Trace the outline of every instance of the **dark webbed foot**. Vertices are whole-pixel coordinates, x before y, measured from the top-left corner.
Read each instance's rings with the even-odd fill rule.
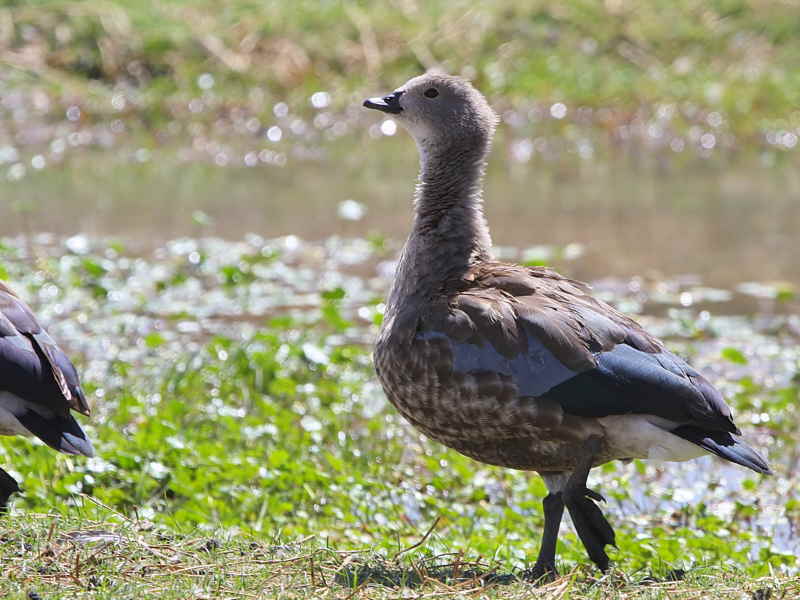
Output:
[[[2,469],[0,469],[0,514],[6,513],[8,502],[12,494],[16,493],[21,491],[16,480]]]
[[[606,545],[615,545],[615,533],[602,513],[596,502],[605,502],[605,498],[600,494],[586,487],[587,479],[596,457],[602,449],[602,440],[597,437],[589,437],[578,455],[575,468],[564,482],[566,472],[541,473],[550,492],[543,502],[545,523],[540,552],[534,567],[523,572],[523,579],[530,581],[545,582],[552,581],[557,575],[555,564],[555,555],[559,526],[564,508],[569,510],[575,528],[591,560],[604,572],[609,568],[609,558],[604,549]]]
[[[599,493],[593,490],[586,488],[584,488],[583,492],[584,496],[588,497],[598,502],[606,502],[606,499]]]
[[[575,489],[567,487],[562,493],[565,505],[569,512],[576,530],[591,560],[604,572],[608,569],[609,559],[604,549],[605,545],[615,545],[615,535],[612,527],[602,513],[595,501],[605,501],[601,495],[584,487]]]
[[[549,561],[537,560],[533,567],[524,571],[521,576],[522,581],[538,584],[544,584],[552,582],[559,576],[554,561]]]
[[[587,488],[586,484],[589,473],[602,446],[600,438],[591,437],[585,441],[582,455],[561,493],[565,506],[569,512],[578,535],[586,549],[591,560],[604,572],[608,569],[609,559],[604,549],[605,545],[615,545],[615,537],[613,529],[602,513],[596,502],[605,500],[602,495]]]

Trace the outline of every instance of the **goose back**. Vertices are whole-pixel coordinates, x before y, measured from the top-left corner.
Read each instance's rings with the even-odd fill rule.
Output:
[[[503,466],[550,471],[572,468],[578,442],[594,435],[606,439],[600,419],[613,415],[646,414],[674,423],[713,431],[737,433],[726,404],[710,383],[629,317],[591,296],[586,285],[562,276],[551,270],[481,260],[457,277],[448,278],[433,296],[421,302],[400,299],[396,307],[391,305],[374,353],[376,369],[389,399],[401,413],[426,434],[476,459]],[[599,461],[632,458],[606,440]]]

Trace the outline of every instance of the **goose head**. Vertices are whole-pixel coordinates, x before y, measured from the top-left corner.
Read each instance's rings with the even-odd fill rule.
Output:
[[[493,134],[497,121],[497,116],[481,93],[463,78],[436,72],[431,72],[411,79],[388,95],[370,98],[364,101],[363,106],[389,114],[411,134],[424,154],[436,149],[481,146],[487,146]]]

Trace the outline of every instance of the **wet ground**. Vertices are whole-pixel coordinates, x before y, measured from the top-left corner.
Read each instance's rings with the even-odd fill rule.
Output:
[[[341,290],[340,315],[349,322],[336,336],[297,343],[308,364],[329,364],[332,351],[345,342],[368,348],[374,338],[397,251],[408,228],[416,165],[413,145],[388,119],[379,124],[352,115],[339,132],[332,116],[304,120],[275,105],[274,122],[254,122],[246,115],[212,124],[165,126],[164,136],[139,138],[123,121],[88,122],[67,107],[67,121],[44,122],[32,130],[6,121],[0,137],[0,242],[0,267],[81,362],[85,379],[92,383],[101,443],[113,437],[111,425],[123,388],[170,377],[171,362],[204,350],[209,339],[220,335],[248,346],[269,318],[291,314],[315,327],[329,300],[319,290]],[[638,318],[707,373],[737,408],[740,424],[755,445],[768,451],[778,476],[763,482],[710,458],[679,465],[632,465],[596,475],[615,520],[640,529],[664,525],[736,529],[730,545],[754,560],[764,553],[800,555],[796,507],[789,502],[797,486],[797,379],[800,368],[800,263],[796,241],[800,225],[800,178],[777,150],[738,156],[734,146],[708,133],[651,136],[646,123],[634,142],[580,126],[564,137],[537,137],[531,122],[517,123],[509,116],[492,158],[487,181],[487,210],[499,256],[510,260],[552,264],[569,275],[592,282],[598,294]],[[373,428],[380,419],[380,440],[413,448],[407,481],[400,490],[362,488],[364,518],[385,526],[394,509],[416,529],[432,516],[424,498],[433,497],[435,506],[450,505],[449,492],[413,484],[431,449],[388,409],[368,366],[358,371],[359,389],[340,403],[340,414],[357,411],[361,421],[327,424],[310,411],[298,421],[311,437]],[[479,490],[486,501],[464,500],[464,530],[495,527],[498,515],[509,508],[522,518],[538,518],[539,511],[520,501],[530,493],[525,478],[512,479],[469,463],[474,470],[464,490]],[[98,460],[76,468],[84,475],[69,491],[87,490],[113,468]],[[144,469],[155,476],[184,468],[157,449]],[[205,526],[237,526],[241,514],[224,514],[212,523],[200,517],[206,506],[201,501],[186,518]],[[386,536],[380,527],[374,536],[349,530],[344,537],[372,544]],[[143,515],[158,518],[158,495],[144,499]],[[213,398],[211,409],[238,411]],[[149,390],[137,397],[150,412]],[[692,550],[696,558],[707,551],[701,544]],[[131,475],[115,464],[121,481]],[[364,456],[375,452],[365,441]],[[245,501],[231,492],[234,504]]]
[[[270,318],[293,315],[302,339],[294,342],[310,364],[335,366],[331,357],[343,344],[370,347],[393,265],[394,248],[357,238],[330,238],[321,242],[306,242],[295,236],[267,239],[252,235],[237,243],[211,238],[175,240],[146,253],[129,254],[121,246],[78,235],[67,239],[38,235],[26,241],[7,240],[3,258],[11,277],[71,352],[82,357],[84,378],[94,386],[95,421],[102,432],[115,417],[121,390],[141,388],[144,400],[184,357],[203,355],[206,342],[218,335],[248,346]],[[737,532],[725,541],[744,556],[757,557],[761,551],[796,556],[800,551],[792,499],[800,458],[795,445],[797,430],[797,379],[800,366],[800,325],[794,301],[780,300],[769,287],[743,288],[737,293],[759,311],[754,315],[726,315],[730,292],[706,287],[691,279],[607,279],[597,282],[596,293],[639,317],[648,328],[705,372],[727,397],[748,440],[768,453],[777,476],[764,479],[709,457],[688,463],[617,466],[595,472],[594,483],[609,499],[609,514],[623,527],[649,531],[653,526],[731,528]],[[298,424],[319,443],[330,443],[339,427],[358,440],[380,419],[380,437],[413,450],[401,467],[415,473],[399,490],[368,492],[363,518],[389,524],[384,515],[399,509],[405,522],[420,528],[430,515],[430,497],[449,504],[449,493],[429,487],[421,491],[414,482],[420,475],[417,462],[442,449],[412,432],[388,407],[368,367],[357,371],[355,392],[341,398],[337,414],[348,415],[348,424],[327,423],[303,405]],[[478,488],[488,501],[489,514],[475,513],[473,527],[488,527],[507,510],[535,518],[539,508],[531,509],[526,479],[470,465],[474,470],[458,495]],[[208,409],[236,417],[236,398],[212,397]],[[95,477],[108,473],[109,464],[103,459],[79,466]],[[157,475],[168,472],[163,457],[144,469]],[[236,346],[211,352],[225,362]],[[316,336],[341,321],[336,336]],[[159,518],[147,503],[138,509],[149,518]],[[337,316],[330,317],[330,298],[336,298]],[[566,269],[581,258],[557,260]],[[195,368],[212,373],[217,369],[199,362]],[[364,457],[376,452],[364,438]],[[478,507],[464,499],[466,516]],[[510,258],[521,258],[522,252],[508,252]],[[701,541],[693,556],[704,552]],[[354,381],[344,370],[339,377]]]

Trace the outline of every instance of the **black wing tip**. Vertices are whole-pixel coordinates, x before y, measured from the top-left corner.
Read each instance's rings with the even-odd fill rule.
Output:
[[[72,390],[74,399],[75,399],[74,406],[71,406],[72,409],[81,414],[88,417],[91,416],[91,408],[87,400],[84,392],[81,386],[79,385]]]
[[[94,456],[94,450],[92,445],[85,433],[76,420],[69,413],[65,416],[54,416],[46,417],[41,415],[34,410],[29,410],[17,416],[18,421],[34,435],[43,441],[52,448],[65,454],[74,455]]]
[[[775,474],[764,458],[753,449],[740,440],[736,440],[736,443],[730,453],[732,456],[714,453],[721,457],[750,469],[757,473],[770,476]]]
[[[95,456],[93,445],[87,437],[82,438],[65,431],[58,440],[56,449],[63,453],[73,455],[82,455],[90,458]]]
[[[754,449],[742,440],[727,432],[716,431],[712,432],[689,426],[682,426],[670,432],[699,446],[709,452],[724,459],[750,469],[760,474],[769,475],[774,474],[767,461]]]

